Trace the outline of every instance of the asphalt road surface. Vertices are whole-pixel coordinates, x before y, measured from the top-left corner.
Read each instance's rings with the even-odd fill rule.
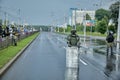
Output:
[[[63,36],[54,33],[46,32],[42,32],[36,39],[25,51],[20,57],[10,68],[0,79],[1,80],[65,80],[66,62],[66,47],[67,45],[65,40]],[[81,50],[80,53],[80,57],[79,62],[80,60],[79,73],[79,80],[113,80],[113,79],[105,74],[104,75],[105,70],[104,69],[106,65],[105,60],[100,58],[104,58],[102,55],[102,57],[95,55],[92,54],[94,53],[89,53],[85,54],[85,52]]]

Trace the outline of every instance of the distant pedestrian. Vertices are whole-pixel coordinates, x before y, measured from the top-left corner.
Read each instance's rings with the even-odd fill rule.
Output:
[[[2,26],[0,24],[0,36],[2,36],[3,32]]]
[[[109,53],[109,49],[112,51],[110,52],[112,56],[113,54],[113,50],[114,38],[112,30],[111,32],[110,30],[106,38],[107,46],[107,56]]]
[[[12,41],[14,46],[17,46],[17,37],[18,33],[17,32],[17,28],[16,27],[12,27],[13,31],[12,32]]]
[[[17,46],[17,37],[14,32],[12,36],[13,45],[16,46]]]
[[[79,48],[80,46],[80,42],[79,37],[76,33],[76,30],[71,30],[71,34],[69,36],[68,34],[67,41],[68,47],[74,47],[72,46],[77,47]]]

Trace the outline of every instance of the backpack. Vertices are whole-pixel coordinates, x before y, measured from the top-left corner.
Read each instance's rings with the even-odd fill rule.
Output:
[[[113,35],[108,35],[106,39],[108,43],[109,42],[113,42],[114,40],[114,39]]]
[[[69,41],[71,46],[77,46],[78,40],[79,42],[79,37],[76,35],[70,35],[70,37]]]

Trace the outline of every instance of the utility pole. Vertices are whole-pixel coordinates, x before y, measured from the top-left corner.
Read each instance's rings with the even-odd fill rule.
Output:
[[[8,13],[4,12],[5,18],[5,27],[7,24],[7,14]]]
[[[84,44],[86,40],[86,11],[84,9],[84,17],[83,15],[84,19]]]
[[[54,18],[53,20],[54,16],[54,12],[51,12],[51,23],[52,21],[51,28],[51,32],[53,32],[54,28],[53,30],[54,26]]]
[[[119,4],[119,12],[118,23],[117,36],[117,41],[120,41],[120,1]],[[118,71],[118,65],[117,65],[119,60],[118,57],[119,54],[118,54],[120,46],[119,42],[117,42],[117,46],[116,51],[117,51],[116,58],[116,71]]]
[[[71,9],[71,26],[73,26],[73,11]]]
[[[66,14],[64,17],[64,32],[65,34],[66,22]]]
[[[120,41],[120,3],[119,6],[119,12],[118,23],[117,36],[117,41]],[[119,49],[119,43],[117,43],[117,52]]]
[[[2,7],[0,5],[0,14],[1,12]]]
[[[71,9],[71,25],[73,29],[73,8],[69,8]]]
[[[18,27],[20,27],[20,9],[18,9],[18,17],[19,15],[18,23]]]
[[[75,24],[75,28],[74,28],[76,31],[76,11],[77,9],[75,7],[75,16],[74,17],[75,21],[74,19]]]

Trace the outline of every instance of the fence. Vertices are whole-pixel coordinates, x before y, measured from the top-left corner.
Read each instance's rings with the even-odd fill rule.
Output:
[[[0,39],[0,50],[12,45],[13,45],[13,41],[12,37],[8,36],[3,38],[1,36]],[[17,42],[29,36],[30,36],[35,33],[39,31],[35,31],[33,32],[23,33],[19,33],[21,34],[17,36]]]

